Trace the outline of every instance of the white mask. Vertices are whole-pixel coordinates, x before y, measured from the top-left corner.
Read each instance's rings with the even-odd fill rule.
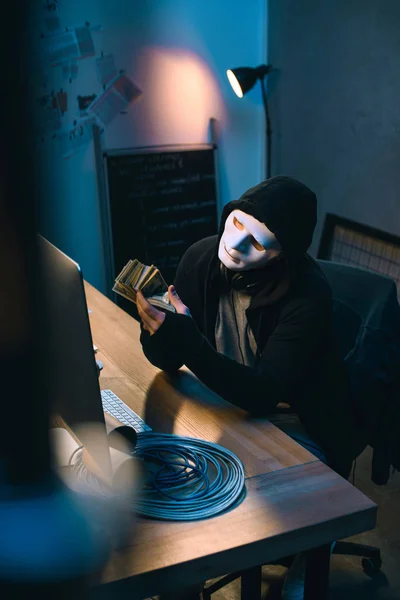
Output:
[[[245,271],[250,269],[261,268],[272,258],[278,255],[281,251],[281,247],[274,234],[269,230],[267,226],[256,219],[252,216],[240,210],[234,210],[228,216],[225,223],[225,227],[219,245],[218,256],[221,262],[229,269],[233,271]]]

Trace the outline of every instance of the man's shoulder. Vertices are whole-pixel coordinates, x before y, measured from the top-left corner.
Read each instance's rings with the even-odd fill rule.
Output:
[[[202,239],[197,241],[190,246],[187,251],[193,254],[197,254],[201,255],[205,252],[212,252],[216,248],[217,240],[218,236],[216,234]]]
[[[308,255],[306,255],[302,261],[298,273],[296,280],[296,284],[293,291],[295,296],[299,299],[301,298],[316,302],[325,302],[330,304],[332,299],[332,292],[329,283],[317,261]]]
[[[206,277],[210,263],[215,255],[218,236],[214,235],[215,236],[210,236],[197,241],[188,248],[181,259],[178,269],[178,274],[180,279],[188,275],[194,275],[202,278]]]
[[[208,263],[210,259],[214,254],[216,250],[218,235],[212,235],[197,241],[190,246],[186,251],[184,255],[182,260],[193,265],[197,265],[204,264]]]

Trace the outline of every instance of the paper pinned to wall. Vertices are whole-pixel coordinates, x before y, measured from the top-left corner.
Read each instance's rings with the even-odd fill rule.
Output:
[[[79,24],[61,29],[61,24],[57,10],[57,1],[46,0],[44,20],[44,33],[41,33],[41,43],[37,45],[40,55],[36,57],[37,71],[42,70],[45,75],[41,76],[41,89],[36,89],[41,95],[51,81],[53,90],[46,101],[42,97],[38,103],[41,114],[39,120],[41,137],[44,142],[44,134],[50,132],[57,141],[62,154],[66,159],[79,149],[85,147],[93,138],[93,124],[97,124],[101,131],[117,116],[124,113],[130,104],[138,98],[142,93],[138,86],[121,70],[117,70],[113,53],[96,57],[95,47],[92,33],[103,31],[102,25],[92,25],[87,21],[83,24]],[[95,56],[95,61],[87,61],[95,67],[98,80],[103,89],[98,95],[77,96],[80,117],[71,126],[63,115],[68,110],[67,83],[78,78],[79,60]],[[54,94],[55,88],[60,90]],[[51,72],[50,81],[47,79]]]
[[[89,115],[94,114],[103,125],[107,125],[122,111],[126,109],[128,105],[139,97],[142,93],[132,80],[131,80],[121,71],[110,83],[106,89],[100,94],[97,97],[89,107],[87,111]]]
[[[82,58],[89,56],[93,56],[95,53],[95,48],[90,26],[88,24],[82,27],[76,27],[75,32],[79,48],[80,56]]]
[[[54,66],[60,65],[95,55],[95,49],[90,27],[86,25],[60,31],[56,31],[42,37],[43,47],[43,58],[49,65]]]
[[[114,91],[112,87],[105,90],[103,93],[98,95],[97,97],[87,110],[88,114],[94,114],[104,125],[108,125],[126,106],[126,102],[117,94]]]
[[[93,125],[99,124],[95,116],[94,115],[82,118],[75,121],[72,127],[58,135],[57,138],[60,144],[63,157],[67,158],[80,149],[87,146],[87,144],[93,139]]]
[[[119,93],[120,95],[125,101],[127,105],[129,104],[140,96],[142,92],[135,84],[131,79],[130,79],[121,71],[119,75],[116,78],[112,85],[116,93]]]
[[[116,68],[115,63],[114,56],[111,54],[99,57],[96,60],[96,64],[97,76],[100,83],[103,86],[107,85],[118,73],[118,69]]]

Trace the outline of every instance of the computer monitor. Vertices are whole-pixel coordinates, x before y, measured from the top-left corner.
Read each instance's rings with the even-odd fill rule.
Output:
[[[94,352],[82,273],[79,265],[44,238],[38,235],[40,257],[42,263],[44,294],[47,327],[45,356],[46,360],[45,370],[49,388],[52,411],[53,415],[59,415],[88,451],[98,465],[106,464],[105,469],[109,468],[109,450]],[[97,429],[104,432],[104,438],[97,436],[95,443],[88,424],[95,424]]]

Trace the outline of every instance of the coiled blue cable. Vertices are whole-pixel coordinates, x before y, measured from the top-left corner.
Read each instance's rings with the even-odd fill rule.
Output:
[[[209,518],[223,512],[244,497],[245,487],[245,478],[243,464],[231,451],[217,444],[203,440],[169,434],[161,434],[152,432],[139,434],[134,456],[143,460],[147,467],[148,481],[136,498],[135,510],[140,514],[157,519],[186,521]],[[157,464],[158,470],[153,469]]]
[[[148,517],[165,520],[187,521],[205,519],[216,515],[230,508],[245,497],[245,478],[243,465],[236,455],[224,447],[209,441],[170,434],[151,433],[139,433],[133,456],[141,460],[145,465],[148,481],[138,493],[133,510],[137,513]],[[81,482],[84,487],[85,494],[91,494],[99,499],[109,500],[109,490],[98,478],[87,469],[82,460],[83,447],[79,447],[71,456],[70,465],[75,457],[73,468],[77,482]]]

